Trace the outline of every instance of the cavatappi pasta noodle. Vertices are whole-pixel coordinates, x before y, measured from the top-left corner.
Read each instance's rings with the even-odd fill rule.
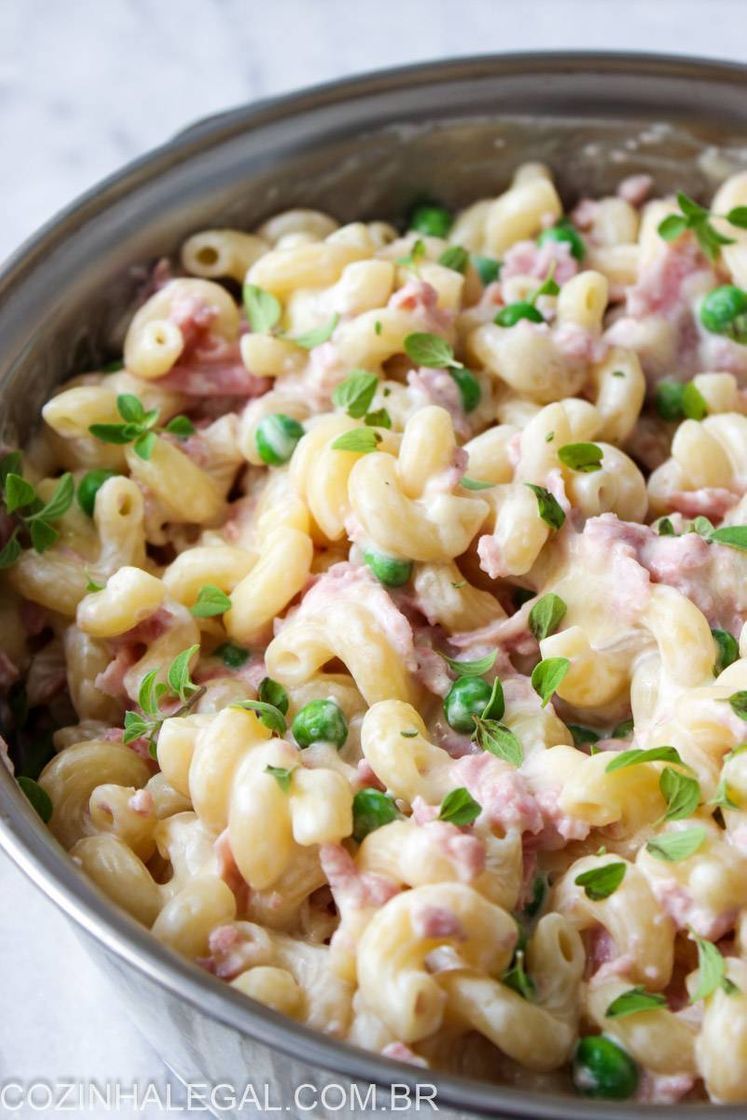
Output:
[[[684,195],[647,200],[654,184],[640,175],[566,213],[547,167],[523,165],[503,193],[453,215],[437,204],[418,204],[406,224],[349,223],[309,209],[277,214],[254,231],[198,230],[183,243],[179,267],[160,264],[128,327],[120,362],[72,377],[43,408],[43,425],[23,455],[10,450],[1,461],[0,684],[8,766],[78,867],[159,939],[247,996],[297,1021],[402,1061],[523,1085],[572,1084],[583,1095],[651,1101],[747,1101],[747,174],[725,181],[709,211]]]

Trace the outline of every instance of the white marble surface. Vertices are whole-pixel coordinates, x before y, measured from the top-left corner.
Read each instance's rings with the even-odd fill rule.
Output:
[[[244,101],[355,72],[424,59],[497,50],[577,48],[649,49],[747,60],[745,0],[580,0],[262,0],[0,0],[0,260],[63,204],[103,176],[196,118]],[[160,1061],[123,1018],[61,915],[0,855],[0,1083],[11,1078],[85,1078],[165,1081]],[[139,1115],[163,1116],[157,1108]]]

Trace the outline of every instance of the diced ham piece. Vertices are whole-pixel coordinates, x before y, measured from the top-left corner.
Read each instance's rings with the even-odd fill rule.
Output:
[[[696,903],[689,891],[675,880],[664,880],[654,879],[651,884],[653,892],[662,908],[672,919],[678,929],[692,928],[696,934],[710,941],[717,941],[734,928],[739,912],[737,907],[731,907],[720,913],[715,913]]]
[[[585,840],[591,830],[588,822],[569,816],[562,811],[558,803],[558,790],[541,790],[536,795],[536,800],[543,817],[544,827],[540,834],[531,842],[533,847],[549,851],[562,849],[571,841]]]
[[[673,511],[678,512],[689,518],[694,518],[698,516],[707,516],[711,521],[721,520],[730,509],[739,501],[740,495],[724,488],[711,487],[690,491],[675,491],[667,496],[667,505]]]
[[[348,909],[379,908],[400,891],[398,885],[384,876],[371,872],[360,872],[351,855],[341,844],[325,843],[319,847],[320,864],[329,884],[338,909],[342,912]]]
[[[413,910],[411,917],[412,929],[416,936],[424,940],[431,939],[448,939],[452,938],[460,941],[466,939],[466,934],[461,923],[454,913],[445,907],[430,905],[421,905]]]
[[[217,927],[209,934],[209,957],[198,959],[197,963],[220,979],[230,981],[248,969],[253,967],[270,963],[272,958],[269,940],[263,932],[243,922],[242,926],[226,925]]]
[[[618,196],[636,208],[641,206],[648,196],[653,186],[653,177],[647,174],[637,174],[626,177],[619,183],[616,192]]]
[[[488,752],[483,751],[479,754],[466,756],[455,761],[452,772],[455,788],[465,787],[482,808],[482,812],[491,825],[498,825],[505,833],[514,828],[522,832],[539,833],[543,827],[543,818],[536,800],[532,795],[523,777],[509,765]]]
[[[505,253],[501,273],[502,282],[518,276],[530,276],[541,282],[552,272],[553,277],[558,284],[562,285],[575,276],[578,270],[578,263],[572,254],[570,245],[566,242],[552,241],[539,245],[533,240],[515,242]]]
[[[433,286],[426,282],[418,279],[414,279],[409,281],[392,295],[389,300],[388,306],[394,309],[410,311],[415,313],[422,321],[424,331],[436,333],[450,329],[453,321],[453,313],[438,307],[438,292]]]
[[[656,1074],[644,1069],[634,1099],[640,1103],[653,1104],[674,1104],[684,1099],[691,1091],[695,1083],[695,1077],[687,1073],[669,1074],[671,1075]]]
[[[230,843],[229,831],[226,827],[216,840],[214,846],[218,867],[218,875],[227,885],[237,898],[237,903],[240,910],[245,910],[248,904],[249,894],[249,887],[241,874],[235,859]]]
[[[425,1059],[418,1055],[404,1043],[400,1041],[396,1041],[386,1045],[381,1052],[383,1056],[415,1066],[423,1068],[428,1068],[428,1063]]]
[[[49,618],[47,610],[35,602],[28,600],[23,600],[21,604],[20,611],[21,621],[27,634],[31,637],[37,636],[45,629],[48,624]]]
[[[445,370],[423,367],[417,370],[410,370],[407,375],[408,386],[424,398],[425,402],[440,406],[450,414],[456,436],[466,439],[471,435],[471,426],[464,412],[460,391],[453,377]]]

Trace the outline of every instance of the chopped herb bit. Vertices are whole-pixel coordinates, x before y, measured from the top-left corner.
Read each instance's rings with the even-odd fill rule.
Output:
[[[355,419],[363,418],[369,409],[378,386],[379,380],[377,376],[364,370],[355,370],[334,388],[332,395],[333,403],[346,411],[348,415]]]
[[[391,429],[392,425],[390,414],[384,407],[380,409],[367,413],[364,419],[364,425],[372,427],[380,427],[387,430]]]
[[[567,607],[564,601],[557,594],[549,593],[540,598],[532,607],[528,619],[531,632],[538,641],[542,640],[555,632],[567,611]]]
[[[253,284],[245,283],[243,287],[243,300],[249,324],[254,333],[270,333],[279,321],[282,313],[282,308],[278,299],[272,294]]]
[[[531,675],[531,683],[534,690],[542,700],[542,708],[546,706],[561,684],[570,669],[570,660],[561,656],[540,661],[535,667]]]
[[[682,830],[665,832],[646,842],[646,850],[652,857],[667,862],[679,862],[692,856],[702,845],[706,837],[706,831],[701,825]]]
[[[200,589],[196,602],[191,609],[192,616],[199,618],[208,618],[223,614],[231,608],[231,600],[228,595],[215,585],[207,584]]]
[[[571,470],[583,473],[591,473],[601,469],[603,454],[602,450],[598,445],[588,442],[567,444],[559,448],[557,452],[559,460]]]
[[[510,968],[506,971],[501,979],[501,983],[515,991],[525,1000],[532,1003],[536,998],[536,986],[525,970],[524,961],[524,954],[523,950],[517,950],[513,963]]]
[[[641,986],[636,986],[622,993],[609,1004],[605,1013],[606,1018],[621,1018],[634,1014],[667,1008],[666,998],[661,993],[650,993]]]
[[[214,656],[219,657],[228,668],[235,669],[241,668],[246,662],[250,655],[250,651],[243,647],[232,642],[225,642],[217,647],[213,652]]]
[[[374,451],[382,438],[378,432],[371,428],[363,428],[353,429],[340,435],[331,445],[332,449],[362,453],[368,453]]]
[[[482,749],[500,758],[518,768],[524,762],[524,754],[522,744],[513,732],[507,727],[494,719],[488,719],[481,717],[474,717],[475,729],[473,737]]]
[[[497,657],[497,651],[493,651],[482,658],[470,661],[462,661],[451,658],[445,654],[441,653],[440,655],[451,669],[460,677],[476,677],[481,676],[489,670],[494,664]]]
[[[730,525],[715,530],[711,533],[709,538],[711,542],[721,544],[735,549],[741,551],[747,551],[747,526],[739,525]]]
[[[581,747],[585,745],[597,743],[602,736],[593,729],[579,725],[569,724],[567,726],[573,737],[575,747]]]
[[[720,234],[711,223],[712,216],[708,211],[682,192],[676,194],[679,211],[664,218],[657,228],[659,234],[665,241],[670,242],[675,240],[688,230],[692,231],[706,257],[712,262],[718,259],[722,246],[734,243],[733,239]]]
[[[473,266],[477,272],[483,285],[487,287],[491,283],[497,280],[500,274],[502,263],[496,259],[476,254],[472,254],[471,260]]]
[[[465,476],[460,480],[460,485],[465,489],[476,491],[492,488],[496,485],[495,483],[472,479]]]
[[[469,262],[469,255],[463,247],[454,245],[447,248],[438,259],[438,263],[459,273],[464,274]]]
[[[265,677],[260,683],[258,689],[258,699],[264,703],[268,704],[276,708],[285,716],[289,708],[289,697],[287,691],[280,683],[269,677]]]
[[[615,892],[623,881],[626,871],[626,864],[622,862],[610,862],[600,866],[595,867],[578,875],[574,880],[575,884],[583,887],[586,896],[593,901],[600,901],[605,899]]]
[[[268,764],[265,768],[265,773],[273,777],[282,791],[286,793],[290,791],[292,776],[296,768],[285,768],[273,766]]]
[[[336,312],[328,322],[320,326],[291,339],[296,345],[309,350],[321,345],[330,339],[339,322],[340,316]]]
[[[731,995],[739,991],[737,987],[726,975],[726,962],[715,944],[699,936],[691,929],[690,935],[697,945],[698,953],[698,965],[699,973],[697,986],[690,1000],[691,1005],[710,997],[719,989],[723,990],[726,994]]]
[[[530,483],[524,483],[536,495],[539,515],[552,529],[560,529],[565,522],[565,513],[555,497],[545,488],[531,483]]]
[[[714,675],[718,676],[725,669],[739,658],[739,646],[737,641],[731,633],[718,629],[711,629],[716,649],[716,660],[714,664]]]
[[[437,819],[461,826],[465,826],[473,823],[482,811],[482,807],[472,797],[466,788],[460,787],[449,792],[443,799]]]
[[[608,773],[631,766],[652,762],[660,761],[684,765],[678,752],[674,747],[666,745],[646,750],[635,748],[615,754],[606,767]],[[620,737],[613,733],[612,737],[616,738]]]
[[[423,332],[415,332],[406,336],[404,343],[405,352],[410,359],[418,365],[430,368],[447,368],[462,369],[463,364],[455,360],[453,348],[446,340],[436,334]]]
[[[271,731],[280,736],[284,735],[287,728],[286,721],[283,714],[275,705],[258,700],[244,700],[233,703],[231,707],[244,709],[256,712],[261,722]]]
[[[697,808],[701,800],[701,792],[699,783],[695,778],[667,766],[660,775],[659,788],[668,807],[662,821],[673,821],[689,817]]]

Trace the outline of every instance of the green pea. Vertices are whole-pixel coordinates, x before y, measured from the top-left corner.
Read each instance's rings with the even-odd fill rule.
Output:
[[[631,1097],[637,1088],[639,1077],[637,1065],[617,1043],[602,1035],[581,1037],[577,1046],[573,1063],[573,1081],[576,1088],[582,1095],[590,1097],[621,1100]]]
[[[424,202],[415,206],[412,211],[409,221],[409,228],[429,236],[445,238],[448,234],[454,221],[450,213],[443,207],[436,204]]]
[[[363,558],[366,564],[381,583],[390,587],[398,587],[407,583],[411,576],[413,566],[412,561],[395,557],[379,552],[369,550],[364,552]]]
[[[258,698],[261,702],[270,704],[276,708],[284,715],[287,713],[289,705],[289,698],[287,693],[283,686],[278,682],[266,676],[260,683],[258,690]]]
[[[296,420],[282,413],[277,413],[264,417],[256,429],[255,440],[258,452],[262,460],[269,465],[281,465],[290,459],[297,444],[304,434],[303,426]]]
[[[562,221],[543,231],[538,238],[538,245],[544,245],[551,242],[567,243],[570,247],[571,254],[579,262],[583,260],[586,254],[586,249],[584,241],[576,230],[569,222]]]
[[[394,802],[390,796],[371,787],[367,787],[358,791],[353,798],[353,837],[359,844],[370,833],[400,817]]]
[[[347,720],[338,705],[333,700],[314,700],[305,705],[297,714],[292,723],[292,733],[301,748],[308,747],[317,742],[329,742],[339,748],[344,744],[348,733]]]
[[[700,318],[702,323],[708,331],[719,334],[728,333],[736,318],[747,311],[747,293],[735,285],[724,285],[714,289],[705,296],[700,308]]]
[[[494,323],[500,326],[507,327],[513,326],[521,320],[525,319],[537,323],[541,323],[545,321],[539,310],[531,303],[527,301],[518,301],[502,308],[495,316]]]
[[[484,286],[487,286],[498,278],[503,263],[493,258],[475,254],[471,255],[471,261],[481,280]]]
[[[481,677],[460,677],[451,686],[444,699],[444,712],[448,723],[456,731],[467,734],[474,730],[474,716],[481,716],[491,698],[493,688]],[[500,718],[502,712],[498,715],[490,714],[490,718]]]
[[[94,512],[96,495],[101,487],[108,479],[117,476],[118,472],[101,468],[88,471],[79,482],[77,492],[77,500],[80,507],[89,517],[93,517]]]
[[[463,410],[467,413],[473,411],[479,403],[481,398],[481,391],[479,383],[477,379],[469,370],[463,369],[453,369],[449,371],[452,377],[459,389]]]

